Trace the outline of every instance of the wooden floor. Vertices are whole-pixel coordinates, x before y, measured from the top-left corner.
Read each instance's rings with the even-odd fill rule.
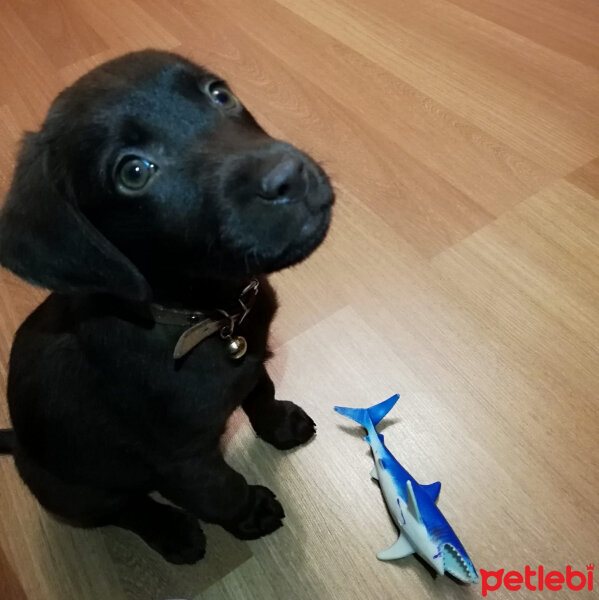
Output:
[[[168,598],[247,600],[478,598],[482,586],[460,586],[448,579],[435,579],[416,558],[381,564],[374,555],[397,537],[370,475],[371,459],[360,431],[331,410],[335,404],[366,406],[398,392],[403,396],[385,427],[386,443],[421,482],[443,481],[440,503],[480,570],[523,570],[526,564],[564,571],[568,563],[581,570],[599,559],[599,453],[598,449],[599,337],[599,4],[594,0],[299,0],[2,0],[0,7],[0,192],[6,191],[21,130],[37,127],[54,94],[89,68],[122,52],[150,46],[174,49],[223,74],[269,132],[292,141],[321,160],[334,179],[339,194],[333,228],[323,248],[305,264],[274,277],[283,304],[273,332],[277,355],[269,367],[281,397],[296,400],[318,421],[318,437],[304,449],[281,454],[255,438],[243,414],[234,415],[227,440],[227,458],[253,482],[262,482],[277,492],[287,511],[286,527],[266,539],[244,544],[216,527],[208,527],[208,558],[194,567],[169,567],[129,533],[113,530],[85,532],[58,523],[41,512],[17,478],[11,458],[0,458],[0,599],[5,600],[164,600]],[[9,348],[15,328],[44,295],[3,272],[0,281],[0,386],[4,391]],[[585,598],[592,592],[508,592],[502,589],[487,598]],[[4,398],[0,399],[0,426],[9,424]]]

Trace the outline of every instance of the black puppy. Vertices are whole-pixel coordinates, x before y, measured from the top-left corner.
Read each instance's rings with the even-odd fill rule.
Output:
[[[242,539],[256,538],[280,528],[284,514],[272,491],[252,485],[225,463],[218,442],[230,413],[241,404],[258,435],[278,448],[287,449],[308,441],[314,433],[314,423],[298,405],[274,399],[274,387],[265,369],[268,330],[276,308],[276,298],[264,275],[301,261],[321,243],[328,228],[334,195],[326,175],[316,163],[292,146],[269,138],[221,79],[176,55],[155,50],[129,54],[94,69],[57,97],[40,131],[26,135],[8,197],[0,218],[0,262],[26,280],[55,291],[18,330],[10,358],[8,400],[14,429],[0,433],[0,450],[13,452],[20,475],[46,510],[82,525],[117,525],[134,531],[172,563],[193,563],[205,554],[205,540],[196,518],[219,524]],[[155,490],[179,508],[153,501],[148,495]]]

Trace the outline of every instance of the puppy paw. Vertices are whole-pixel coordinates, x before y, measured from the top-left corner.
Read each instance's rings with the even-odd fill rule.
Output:
[[[233,522],[223,523],[223,527],[238,538],[247,540],[259,538],[273,532],[282,526],[282,520],[285,515],[282,507],[276,499],[275,495],[268,488],[261,486],[249,486],[250,491],[247,508],[242,516]]]
[[[155,533],[152,537],[146,536],[146,542],[155,550],[162,555],[165,560],[173,564],[194,564],[204,557],[206,549],[206,538],[196,518],[192,515],[171,507],[166,507],[160,516],[160,521],[156,523]]]
[[[302,408],[289,401],[275,401],[271,405],[252,420],[252,424],[258,436],[279,449],[284,450],[290,449],[305,443],[314,436],[316,428],[315,423]]]

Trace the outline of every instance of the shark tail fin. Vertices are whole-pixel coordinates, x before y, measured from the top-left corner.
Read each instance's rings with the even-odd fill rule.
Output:
[[[367,428],[370,421],[375,427],[393,407],[399,398],[398,394],[395,395],[380,403],[364,410],[363,408],[334,407],[335,411],[357,422],[365,428]]]

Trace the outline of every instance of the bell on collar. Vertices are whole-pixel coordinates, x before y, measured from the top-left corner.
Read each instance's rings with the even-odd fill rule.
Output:
[[[246,339],[242,336],[234,336],[236,337],[231,337],[226,340],[227,344],[226,346],[227,352],[231,358],[235,359],[239,359],[243,357],[246,353],[247,349],[247,344]]]

